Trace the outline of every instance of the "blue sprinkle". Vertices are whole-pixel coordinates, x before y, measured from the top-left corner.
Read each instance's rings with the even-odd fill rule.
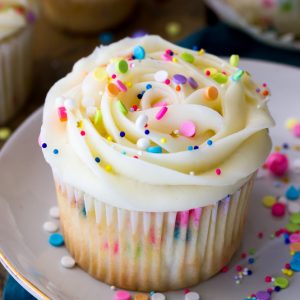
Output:
[[[198,148],[200,147],[196,145],[195,147],[194,145],[194,150],[200,149]]]
[[[191,48],[195,51],[199,51],[200,49],[200,47],[196,45],[195,45]]]
[[[285,238],[284,242],[285,242],[286,245],[290,244],[290,242],[289,238]]]
[[[141,100],[143,96],[143,94],[141,93],[137,95],[137,98]]]
[[[152,85],[151,84],[147,84],[146,87],[147,91],[148,90],[152,88]]]
[[[291,185],[288,190],[287,189],[285,196],[286,194],[286,198],[292,201],[297,200],[299,198],[299,194],[298,190],[294,187],[296,186]]]
[[[149,135],[150,131],[148,129],[143,132],[147,135]]]
[[[147,152],[154,153],[162,153],[162,148],[159,146],[155,146],[147,148]]]
[[[253,274],[252,270],[248,270],[247,273],[248,276],[251,276]]]
[[[58,149],[54,149],[53,152],[56,156],[59,152],[59,150]]]
[[[281,146],[285,149],[289,149],[289,145],[286,143],[285,143]]]
[[[100,158],[99,157],[95,157],[95,161],[98,163],[100,163]]]
[[[210,147],[213,143],[213,141],[212,140],[208,140],[207,143]]]
[[[42,146],[42,148],[47,148],[47,144],[45,143],[43,143]]]
[[[179,239],[180,235],[180,227],[179,226],[175,226],[174,233],[174,239],[177,240]]]
[[[248,261],[249,264],[253,264],[255,262],[254,258],[249,258]]]
[[[150,296],[153,296],[155,293],[155,291],[150,291],[149,295],[150,293]]]
[[[280,292],[281,288],[279,286],[275,286],[274,290],[277,292]]]
[[[141,60],[145,58],[145,51],[143,47],[139,46],[135,46],[133,50],[133,55],[134,55],[136,59]]]
[[[87,214],[86,211],[85,207],[84,206],[82,209],[82,214],[85,218]]]
[[[109,44],[113,41],[113,37],[112,33],[108,32],[104,32],[100,34],[99,39],[102,44],[107,45],[105,44]]]
[[[231,78],[232,78],[232,80],[236,82],[240,80],[244,74],[244,71],[240,69],[238,70],[233,74]]]
[[[63,236],[59,233],[55,233],[51,234],[48,240],[50,244],[51,245],[55,247],[59,247],[63,245],[64,244],[64,240]]]
[[[294,259],[290,262],[291,269],[296,272],[300,272],[300,260]]]
[[[191,145],[187,147],[187,150],[192,151],[193,149],[193,145],[192,147]]]
[[[294,259],[300,262],[300,252],[299,251],[295,253],[293,257]]]
[[[125,137],[125,132],[123,131],[120,132],[120,137],[123,137],[121,138]]]
[[[123,150],[122,149],[121,154],[126,155],[127,154],[125,150]]]

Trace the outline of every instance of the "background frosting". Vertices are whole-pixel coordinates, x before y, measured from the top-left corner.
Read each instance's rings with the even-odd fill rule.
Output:
[[[249,75],[218,58],[200,51],[193,51],[178,47],[156,36],[147,36],[139,39],[127,38],[109,46],[98,48],[89,56],[76,63],[71,73],[54,85],[47,96],[40,139],[45,157],[56,175],[65,182],[109,204],[123,208],[146,211],[171,211],[184,210],[212,204],[238,189],[264,161],[270,151],[271,143],[267,129],[274,124],[265,104],[269,93],[265,86],[260,89],[252,82]],[[179,130],[183,123],[191,120],[197,130],[193,137],[185,137]],[[164,107],[168,108],[166,114],[158,121],[157,114]],[[124,74],[120,63],[124,59],[129,68]],[[58,112],[65,109],[66,121],[59,119]],[[154,149],[159,149],[163,153],[150,153]],[[131,58],[134,51],[140,59]],[[181,74],[181,82],[175,75]],[[182,76],[188,81],[183,84]]]

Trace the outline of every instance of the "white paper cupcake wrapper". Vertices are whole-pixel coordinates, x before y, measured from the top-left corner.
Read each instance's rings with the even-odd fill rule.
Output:
[[[55,177],[63,231],[67,247],[79,265],[93,276],[100,280],[119,287],[134,290],[151,291],[149,290],[162,291],[190,286],[208,278],[220,271],[222,267],[228,263],[240,244],[242,236],[248,199],[251,192],[254,179],[254,175],[240,190],[220,201],[216,205],[179,212],[167,212],[159,213],[130,211],[113,207],[91,197],[60,181],[58,177]]]
[[[31,47],[32,27],[30,24],[28,27],[4,41],[0,41],[0,115],[0,124],[2,124],[12,117],[21,107],[24,103],[28,95],[31,81]]]

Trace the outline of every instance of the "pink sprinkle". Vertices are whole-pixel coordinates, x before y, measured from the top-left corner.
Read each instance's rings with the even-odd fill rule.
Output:
[[[217,170],[215,171],[217,175],[221,175],[221,169],[217,168],[219,169],[215,169]]]
[[[229,271],[229,267],[228,266],[224,266],[221,270],[221,272],[225,273]]]
[[[118,242],[115,242],[114,247],[114,254],[117,254],[119,250],[119,246]]]
[[[186,288],[184,290],[184,294],[186,294],[190,292],[190,289]]]
[[[278,152],[272,152],[267,159],[266,164],[267,167],[269,171],[273,174],[277,176],[283,176],[288,170],[288,159],[286,155]]]
[[[295,125],[292,130],[292,135],[293,133],[294,137],[300,138],[300,123],[299,123]]]
[[[265,83],[262,84],[263,87],[267,87],[267,84]]]
[[[179,129],[180,132],[183,136],[188,137],[193,137],[195,135],[196,131],[196,127],[194,123],[195,122],[190,121],[186,121],[182,123]]]
[[[169,85],[170,83],[170,79],[166,79],[165,82],[165,84]]]
[[[63,105],[62,107],[59,107],[58,110],[58,114],[60,121],[65,122],[63,121],[67,121],[67,114],[66,109]]]
[[[165,51],[167,55],[171,55],[173,53],[171,49],[168,49]]]
[[[81,133],[80,131],[81,136],[85,136],[86,134],[86,132],[82,130]]]
[[[166,106],[169,104],[167,102],[163,101],[159,102],[158,102],[152,105],[152,107],[157,107]]]
[[[169,107],[163,106],[165,107],[162,107],[156,115],[156,119],[159,120],[161,120],[167,112],[168,108]]]
[[[293,243],[300,242],[300,233],[294,233],[290,235],[289,239],[291,243]]]
[[[275,203],[272,207],[271,211],[273,216],[276,217],[280,217],[284,216],[286,208],[284,204],[282,203]]]
[[[242,269],[242,266],[238,265],[237,267],[236,265],[236,271],[238,272],[242,271],[243,267]]]
[[[116,83],[118,87],[122,92],[126,92],[127,91],[127,87],[126,86],[122,81],[118,80],[117,79]]]
[[[116,78],[116,74],[112,74],[112,78],[115,79]]]
[[[131,298],[131,297],[130,293],[126,291],[120,290],[121,291],[117,291],[114,296],[114,300],[130,300]]]
[[[172,56],[171,56],[166,53],[163,53],[165,54],[161,54],[163,55],[161,56],[163,60],[167,61],[171,61],[172,60]]]

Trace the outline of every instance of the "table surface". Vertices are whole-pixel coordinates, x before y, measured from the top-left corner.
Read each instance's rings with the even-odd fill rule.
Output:
[[[72,65],[80,58],[88,55],[100,43],[97,35],[76,35],[63,32],[54,27],[41,15],[36,25],[33,44],[33,57],[34,61],[33,88],[30,96],[26,104],[21,109],[14,118],[4,125],[13,130],[17,128],[32,112],[42,105],[48,90],[55,82],[71,70]],[[126,36],[130,36],[135,31],[141,29],[152,34],[158,34],[174,43],[205,25],[204,8],[201,1],[195,0],[185,1],[183,6],[182,0],[139,0],[137,5],[130,18],[118,27],[110,31],[113,35],[113,40],[116,41]],[[177,23],[180,27],[180,31],[175,35],[168,34],[167,29],[167,25],[172,22]],[[6,273],[0,263],[0,300],[2,297],[2,291]],[[0,150],[5,142],[0,140]]]

